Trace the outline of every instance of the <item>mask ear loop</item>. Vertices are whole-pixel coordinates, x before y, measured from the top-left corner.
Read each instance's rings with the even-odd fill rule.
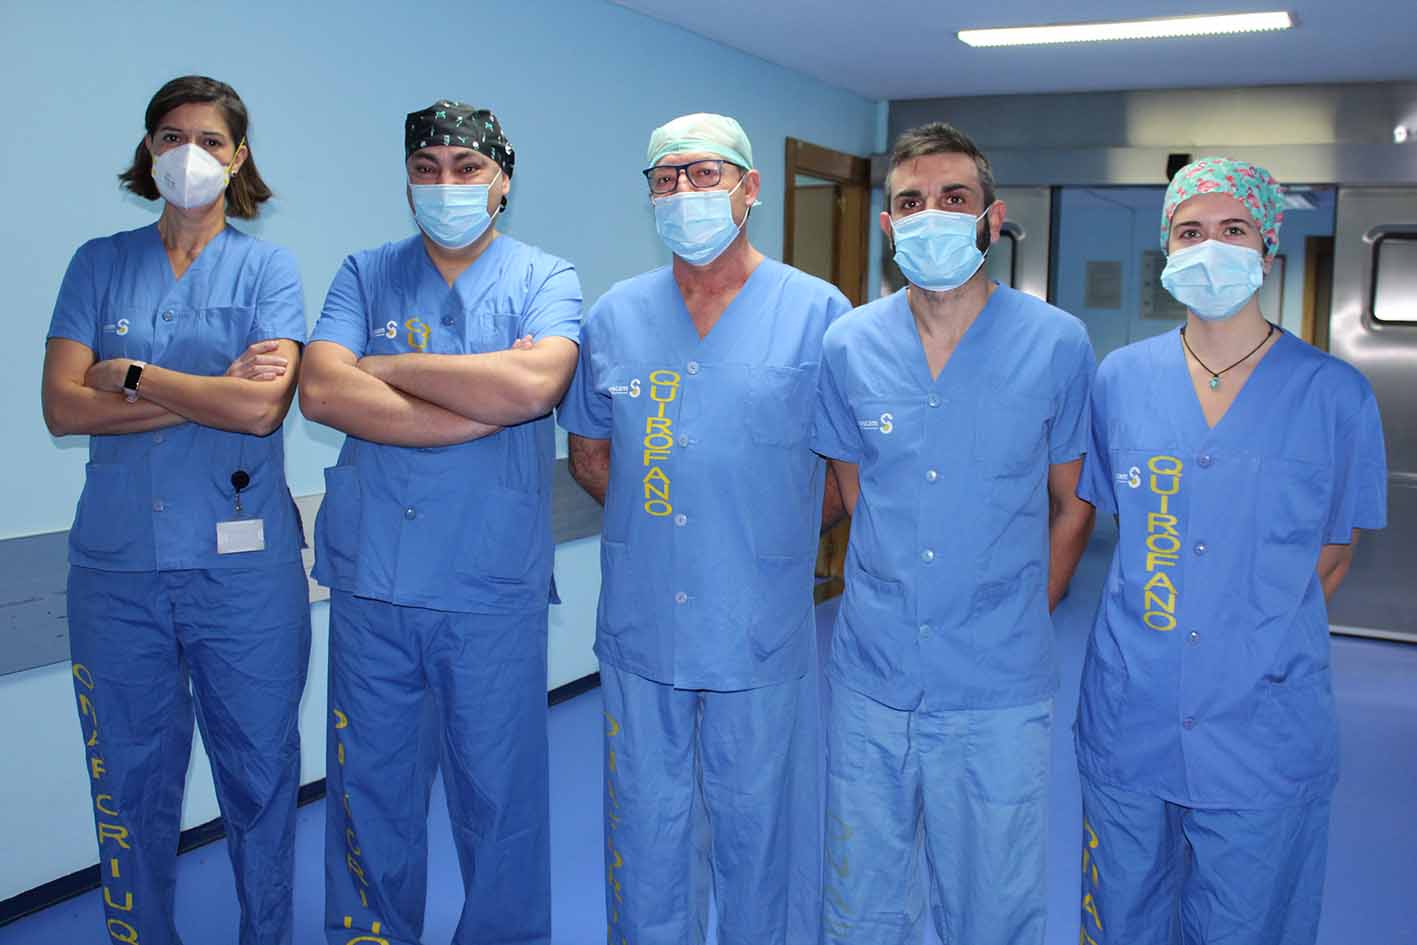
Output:
[[[226,179],[229,184],[231,178],[237,175],[238,171],[235,167],[237,158],[242,148],[246,146],[246,139],[244,136],[233,153],[233,157],[225,169]]]

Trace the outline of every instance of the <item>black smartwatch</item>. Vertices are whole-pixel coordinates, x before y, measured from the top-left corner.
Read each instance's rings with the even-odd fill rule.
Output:
[[[138,390],[145,364],[139,361],[135,361],[129,367],[122,385],[125,398],[130,404],[138,400]]]

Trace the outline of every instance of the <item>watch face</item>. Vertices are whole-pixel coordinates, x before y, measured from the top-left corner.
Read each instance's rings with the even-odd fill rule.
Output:
[[[136,393],[143,369],[143,366],[139,364],[131,364],[128,369],[123,384],[124,389]]]

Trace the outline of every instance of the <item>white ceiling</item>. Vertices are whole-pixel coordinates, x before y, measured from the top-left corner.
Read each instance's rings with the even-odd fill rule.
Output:
[[[941,0],[718,0],[708,5],[672,0],[611,0],[621,5],[874,100],[991,94],[1417,79],[1417,1],[1401,0],[1077,0],[1066,5],[1038,0],[990,0],[968,4]],[[1286,32],[1217,37],[991,49],[965,47],[954,35],[960,29],[1216,13],[1254,12],[1287,9],[1299,24]],[[694,75],[692,64],[686,64],[686,78],[712,83],[712,75]]]

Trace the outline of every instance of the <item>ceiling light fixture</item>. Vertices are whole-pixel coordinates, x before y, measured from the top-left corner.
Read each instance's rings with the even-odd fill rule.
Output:
[[[1191,16],[1124,21],[1004,28],[961,30],[956,34],[962,42],[975,47],[988,47],[1202,36],[1280,30],[1292,28],[1295,22],[1287,11]]]

